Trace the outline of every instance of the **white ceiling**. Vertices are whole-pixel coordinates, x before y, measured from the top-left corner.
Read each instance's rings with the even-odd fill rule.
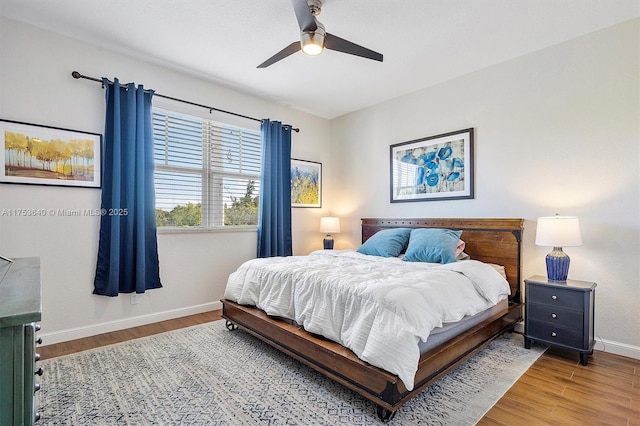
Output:
[[[326,118],[332,118],[484,68],[639,16],[639,0],[325,0],[319,18],[328,32],[384,54],[384,63],[377,62],[329,50],[316,57],[309,57],[299,52],[265,69],[256,69],[257,65],[300,37],[291,0],[0,0],[0,15],[27,23],[122,53],[190,73],[217,83]]]

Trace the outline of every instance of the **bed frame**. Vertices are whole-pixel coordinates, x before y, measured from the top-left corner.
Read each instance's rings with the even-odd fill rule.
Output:
[[[254,307],[241,305],[229,300],[222,300],[223,308],[222,317],[226,319],[228,329],[240,328],[373,402],[376,406],[378,418],[388,422],[400,407],[438,379],[485,347],[493,340],[514,327],[522,319],[521,280],[521,262],[523,226],[523,219],[430,219],[378,219],[364,218],[362,222],[362,242],[380,230],[399,227],[420,228],[445,228],[463,231],[461,238],[466,242],[465,252],[473,259],[503,265],[511,288],[511,296],[507,308],[459,335],[422,355],[420,359],[413,391],[408,391],[397,376],[363,361],[348,349],[334,342],[312,334],[293,324],[267,316],[264,312]]]

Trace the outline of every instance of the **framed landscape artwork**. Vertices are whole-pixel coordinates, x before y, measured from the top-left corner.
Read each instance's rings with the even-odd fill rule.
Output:
[[[391,145],[390,150],[391,191],[390,202],[432,201],[443,200],[468,199],[474,198],[474,185],[473,176],[474,158],[473,154],[474,144],[474,129],[466,129],[448,133]]]
[[[291,159],[291,203],[292,207],[321,207],[322,181],[322,163],[295,159]]]
[[[0,183],[12,183],[46,185],[101,188],[101,160],[102,136],[98,134],[0,119]]]

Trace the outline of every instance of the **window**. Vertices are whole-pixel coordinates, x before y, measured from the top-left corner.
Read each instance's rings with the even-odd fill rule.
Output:
[[[236,127],[222,123],[154,108],[153,113],[156,213],[157,227],[188,227],[208,229],[236,226],[257,225],[259,187],[260,189],[261,139],[260,131]]]

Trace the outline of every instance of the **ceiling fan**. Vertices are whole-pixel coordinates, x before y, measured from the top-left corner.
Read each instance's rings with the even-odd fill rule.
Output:
[[[354,43],[326,32],[324,27],[315,17],[320,13],[322,5],[322,0],[292,0],[294,10],[300,29],[301,36],[299,41],[295,41],[258,66],[256,68],[265,68],[279,61],[300,50],[309,55],[319,55],[325,48],[382,62],[383,60],[383,55]]]

